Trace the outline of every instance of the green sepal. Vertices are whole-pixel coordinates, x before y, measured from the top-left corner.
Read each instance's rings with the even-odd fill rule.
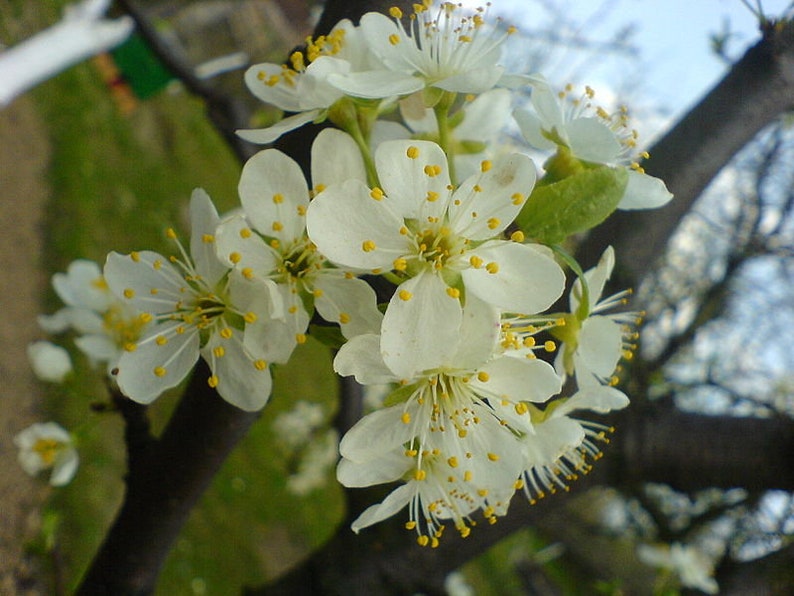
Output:
[[[590,229],[604,221],[617,207],[625,192],[628,181],[628,175],[625,168],[613,168],[606,165],[582,170],[561,180],[536,186],[516,220],[516,224],[529,237],[548,245],[561,243],[570,235]]]
[[[417,383],[412,383],[414,384],[400,386],[389,394],[384,400],[383,405],[385,408],[406,402],[416,390],[418,385]]]

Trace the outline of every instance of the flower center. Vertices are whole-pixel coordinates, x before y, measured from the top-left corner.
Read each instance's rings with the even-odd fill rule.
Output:
[[[58,453],[61,448],[61,443],[55,439],[47,438],[39,438],[33,446],[33,450],[47,466],[53,465]]]

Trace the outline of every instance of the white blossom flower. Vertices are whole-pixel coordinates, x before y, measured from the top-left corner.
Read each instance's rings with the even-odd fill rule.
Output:
[[[342,375],[352,375],[363,384],[401,381],[402,386],[393,397],[404,401],[366,415],[343,438],[340,445],[341,460],[337,477],[345,486],[360,487],[402,479],[407,483],[396,490],[382,503],[369,508],[352,524],[355,531],[382,520],[409,505],[409,528],[417,531],[420,544],[435,544],[445,521],[451,519],[455,527],[464,535],[468,534],[472,513],[480,509],[488,520],[505,512],[524,462],[516,436],[505,417],[500,417],[492,404],[499,403],[502,411],[514,410],[509,416],[523,418],[524,426],[531,426],[528,410],[521,401],[543,402],[561,389],[561,382],[551,366],[539,360],[519,359],[494,354],[499,328],[497,310],[472,296],[467,302],[450,358],[431,371],[419,364],[407,375],[392,369],[385,356],[382,338],[376,335],[360,335],[342,346],[334,362],[335,370]]]
[[[195,190],[191,199],[191,258],[177,240],[181,256],[168,258],[151,251],[134,252],[129,255],[109,254],[104,272],[109,287],[117,296],[140,310],[142,320],[155,322],[138,341],[128,344],[119,362],[117,379],[120,390],[130,398],[141,403],[150,403],[165,390],[181,382],[201,355],[213,371],[207,382],[229,403],[248,411],[259,410],[267,402],[271,389],[271,378],[267,361],[253,355],[245,346],[244,335],[275,316],[281,316],[280,301],[271,281],[246,279],[241,273],[229,270],[215,255],[215,235],[220,218],[205,191]],[[169,230],[169,237],[176,240],[175,231]]]
[[[637,554],[640,560],[647,565],[672,571],[676,574],[680,582],[684,587],[696,589],[709,594],[716,594],[720,591],[718,584],[714,578],[714,563],[708,556],[695,546],[674,543],[670,545],[656,545],[642,544],[637,547]]]
[[[13,440],[19,450],[18,460],[22,468],[31,476],[35,476],[43,470],[52,469],[49,481],[52,486],[62,486],[68,484],[75,475],[79,462],[79,457],[70,434],[58,424],[53,422],[36,423],[18,433]]]
[[[397,141],[384,142],[375,153],[376,168],[383,188],[370,189],[358,179],[330,186],[311,202],[307,218],[308,235],[324,255],[340,266],[379,272],[394,270],[402,282],[389,303],[381,328],[383,351],[393,369],[404,377],[421,362],[427,370],[437,367],[447,358],[456,342],[464,295],[474,295],[495,306],[520,312],[538,312],[550,306],[562,292],[565,275],[553,259],[537,246],[499,239],[515,217],[535,181],[534,165],[528,157],[516,153],[494,162],[483,162],[481,171],[455,188],[451,186],[444,153],[438,145],[428,141]]]
[[[55,273],[51,281],[54,289],[66,306],[52,315],[43,315],[38,318],[40,326],[49,333],[61,333],[71,328],[81,335],[75,339],[75,345],[94,362],[105,362],[109,372],[116,367],[124,346],[137,340],[146,326],[140,317],[140,313],[117,298],[109,289],[98,264],[87,259],[78,259],[69,264],[66,273]]]
[[[595,93],[588,87],[583,98],[566,101],[570,86],[563,94],[555,94],[542,76],[536,74],[531,82],[532,90],[531,99],[534,112],[521,109],[515,111],[514,116],[526,140],[537,149],[555,150],[561,147],[580,160],[600,164],[627,166],[628,184],[623,197],[618,205],[618,209],[647,209],[661,207],[673,198],[663,181],[645,173],[636,161],[636,131],[628,129],[628,118],[624,108],[611,115],[602,108],[593,108],[591,101]],[[640,153],[641,157],[647,157],[647,153]]]
[[[329,478],[329,472],[337,462],[339,438],[338,433],[335,429],[329,429],[307,444],[305,450],[301,453],[297,471],[289,476],[286,483],[287,490],[295,495],[303,496],[326,485]]]
[[[630,341],[637,338],[631,327],[638,322],[638,312],[604,313],[627,302],[627,290],[602,299],[601,295],[614,267],[614,250],[608,246],[596,267],[584,273],[588,289],[588,302],[583,302],[583,288],[580,280],[576,280],[569,296],[570,314],[564,316],[564,325],[553,328],[552,333],[564,342],[558,352],[555,364],[559,375],[575,375],[579,389],[606,383],[614,383],[612,376],[621,357],[631,358],[633,345]]]
[[[287,117],[265,129],[238,130],[238,135],[251,142],[264,144],[273,142],[283,134],[312,121],[319,122],[325,119],[330,108],[345,95],[343,91],[329,84],[328,79],[332,74],[344,74],[368,68],[372,61],[372,54],[366,50],[365,43],[358,28],[353,26],[348,19],[339,22],[328,35],[308,40],[305,52],[296,51],[292,54],[289,65],[266,63],[254,65],[248,69],[245,75],[245,82],[251,92],[259,99],[266,103],[295,114]],[[388,92],[380,97],[388,97],[393,94]]]
[[[610,386],[597,386],[578,391],[574,396],[547,404],[543,410],[530,403],[524,404],[530,415],[531,426],[524,426],[522,420],[509,415],[516,409],[505,411],[514,429],[521,433],[520,441],[525,457],[525,469],[522,475],[523,490],[532,505],[548,493],[554,494],[559,489],[567,491],[569,482],[576,480],[581,474],[587,474],[592,468],[590,461],[595,461],[602,456],[598,443],[610,443],[607,435],[614,431],[611,427],[570,416],[573,411],[585,409],[603,414],[626,407],[630,403],[625,394]],[[497,409],[504,408],[498,404],[494,404]]]
[[[462,6],[449,2],[443,2],[435,8],[431,0],[415,5],[408,29],[402,23],[403,12],[397,7],[391,8],[388,16],[378,13],[367,13],[361,18],[360,28],[370,50],[382,63],[385,68],[331,75],[328,81],[349,95],[370,98],[384,97],[384,93],[395,95],[406,95],[430,87],[453,92],[482,93],[499,84],[505,68],[497,64],[501,54],[501,47],[507,36],[516,30],[512,27],[502,30],[488,26],[481,8],[474,15],[462,14]]]
[[[61,383],[65,378],[73,369],[70,355],[64,348],[47,341],[37,341],[28,344],[27,349],[28,358],[34,373],[38,379],[48,382],[57,383]]]
[[[277,285],[285,310],[285,320],[271,320],[246,333],[246,346],[261,357],[277,362],[286,361],[297,343],[305,341],[313,305],[325,320],[339,324],[344,337],[376,332],[382,320],[374,291],[364,282],[349,272],[331,266],[306,235],[306,214],[310,197],[308,185],[298,164],[279,150],[269,149],[258,153],[245,164],[240,180],[239,193],[245,214],[228,219],[217,229],[217,256],[247,277],[270,280]],[[352,168],[352,176],[364,176],[363,164],[349,155],[359,155],[353,140],[345,133],[329,129],[319,135],[313,147],[314,178],[332,184],[338,176],[351,175],[345,164]],[[335,173],[329,168],[333,163],[340,167]]]

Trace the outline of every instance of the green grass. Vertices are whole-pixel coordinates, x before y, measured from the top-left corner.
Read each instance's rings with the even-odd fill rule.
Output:
[[[127,252],[134,249],[167,250],[163,232],[168,225],[185,231],[187,203],[192,190],[199,186],[209,191],[220,211],[235,207],[239,164],[205,118],[202,103],[184,94],[162,94],[142,105],[129,117],[121,116],[92,65],[83,63],[41,86],[35,93],[37,107],[46,122],[53,148],[49,182],[53,191],[46,218],[44,272],[62,271],[74,258],[89,258],[102,263],[108,251]],[[288,471],[278,454],[270,424],[276,413],[289,408],[294,398],[321,402],[330,414],[335,407],[336,391],[328,350],[311,340],[297,353],[292,363],[276,372],[276,391],[264,414],[221,471],[195,511],[166,564],[157,593],[238,594],[242,585],[258,584],[279,573],[327,537],[341,518],[341,493],[334,483],[299,500],[284,489]],[[101,372],[92,371],[75,351],[79,379],[49,393],[48,414],[80,435],[81,469],[71,485],[56,492],[48,508],[60,520],[55,535],[65,585],[72,590],[92,558],[122,498],[124,469],[123,426],[117,414],[91,412],[90,403],[108,400]],[[162,396],[151,410],[157,427],[162,426],[177,396]],[[60,305],[51,292],[43,309],[50,313]]]

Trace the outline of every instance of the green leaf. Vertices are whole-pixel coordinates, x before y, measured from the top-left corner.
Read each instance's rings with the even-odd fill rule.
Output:
[[[536,187],[516,220],[516,224],[527,236],[546,244],[559,244],[572,234],[590,229],[603,221],[613,212],[624,195],[628,180],[628,175],[625,168],[614,168],[607,166],[601,166],[583,170],[556,182]]]

